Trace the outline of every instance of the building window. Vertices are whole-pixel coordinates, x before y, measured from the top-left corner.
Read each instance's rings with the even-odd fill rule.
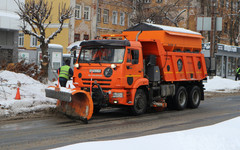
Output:
[[[80,34],[74,34],[74,42],[79,41],[80,41]]]
[[[235,2],[235,12],[238,12],[239,2]]]
[[[131,17],[132,16],[128,15],[128,27],[132,26],[131,25]]]
[[[24,47],[24,33],[19,33],[18,43],[18,47]]]
[[[125,14],[126,13],[122,12],[120,14],[120,25],[124,26],[125,24]]]
[[[226,0],[226,9],[230,8],[229,7],[229,0]]]
[[[76,5],[75,10],[75,18],[77,19],[81,19],[81,5]]]
[[[162,0],[156,0],[156,3],[162,3]]]
[[[109,21],[109,10],[105,9],[104,8],[103,17],[103,21],[104,23],[108,23]]]
[[[216,74],[217,76],[221,76],[222,74],[221,70],[222,72],[222,56],[216,56]]]
[[[98,8],[97,17],[97,22],[101,22],[101,8]]]
[[[228,31],[228,23],[226,21],[224,24],[224,33],[227,33]]]
[[[144,3],[150,3],[152,1],[148,0],[144,0]]]
[[[31,47],[36,47],[37,45],[37,38],[36,37],[31,35],[30,46]]]
[[[90,20],[90,7],[89,6],[85,6],[84,9],[84,19],[86,20]]]
[[[84,34],[84,40],[89,40],[89,35],[88,34]]]
[[[113,11],[112,16],[112,24],[117,24],[117,15],[118,15],[117,11]]]

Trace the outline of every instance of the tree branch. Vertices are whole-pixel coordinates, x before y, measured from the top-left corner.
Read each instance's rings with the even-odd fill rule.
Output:
[[[55,36],[62,31],[63,25],[66,20],[71,18],[72,17],[72,13],[73,9],[71,7],[67,9],[66,6],[66,4],[65,4],[60,5],[59,3],[59,11],[58,16],[59,20],[58,20],[60,24],[58,29],[48,37],[45,41],[45,43],[49,43],[50,41],[50,40],[54,39]]]

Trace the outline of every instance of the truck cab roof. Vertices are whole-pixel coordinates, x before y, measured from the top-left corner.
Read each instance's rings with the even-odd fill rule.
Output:
[[[130,42],[127,40],[90,40],[88,41],[82,41],[80,45],[81,46],[130,46]]]

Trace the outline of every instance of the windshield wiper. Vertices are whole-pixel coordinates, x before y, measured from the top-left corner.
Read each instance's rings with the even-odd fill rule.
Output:
[[[90,66],[91,64],[89,61],[85,60],[80,60],[79,64],[80,63],[88,63]]]
[[[98,62],[96,62],[100,64],[101,67],[102,65],[100,61]]]

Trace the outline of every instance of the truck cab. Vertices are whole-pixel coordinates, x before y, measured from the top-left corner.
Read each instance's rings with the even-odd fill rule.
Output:
[[[94,40],[90,41],[83,41],[80,46],[82,47],[78,58],[74,68],[73,84],[79,89],[87,91],[91,93],[95,109],[100,108],[105,105],[126,105],[130,106],[134,104],[134,96],[138,87],[144,85],[148,85],[148,80],[144,76],[143,56],[140,42],[135,41],[121,40]]]

